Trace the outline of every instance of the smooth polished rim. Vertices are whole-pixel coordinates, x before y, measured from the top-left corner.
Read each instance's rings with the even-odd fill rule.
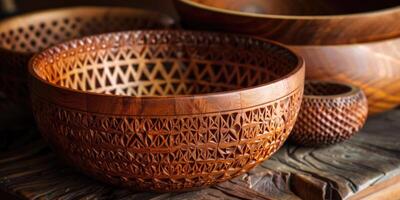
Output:
[[[354,13],[335,15],[283,15],[267,14],[263,14],[246,12],[238,11],[215,7],[204,4],[198,3],[191,0],[176,0],[188,5],[202,9],[220,13],[230,14],[233,15],[251,17],[262,18],[285,19],[299,19],[308,20],[315,19],[313,20],[334,19],[352,18],[370,15],[375,15],[388,14],[400,11],[400,6],[397,6],[388,8],[365,12]]]
[[[305,87],[307,87],[307,84],[328,84],[334,86],[344,87],[348,89],[346,92],[344,92],[337,94],[317,95],[316,95],[310,94],[312,95],[306,94],[304,92],[303,98],[308,99],[334,99],[351,97],[356,95],[363,90],[360,89],[360,88],[350,84],[342,83],[334,81],[324,81],[312,80],[308,80],[306,81],[305,82]]]

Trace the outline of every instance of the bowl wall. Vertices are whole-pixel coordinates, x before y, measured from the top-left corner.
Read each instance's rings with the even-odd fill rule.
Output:
[[[264,14],[266,18],[271,15],[278,15],[275,17],[296,16],[300,17],[303,16],[326,16],[345,15],[369,12],[373,12],[385,9],[389,9],[400,5],[397,0],[385,0],[377,2],[376,0],[364,0],[362,4],[356,1],[340,0],[267,0],[269,1],[261,0],[247,0],[243,1],[231,0],[189,0],[185,3],[199,3],[206,6],[233,11],[242,12],[243,15],[248,14]]]
[[[304,79],[304,65],[301,59],[287,49],[273,43],[250,37],[210,33],[175,31],[137,31],[96,36],[63,44],[47,50],[33,58],[30,66],[33,106],[36,119],[41,132],[65,160],[82,171],[106,182],[139,190],[174,191],[206,186],[230,179],[247,171],[268,158],[281,146],[288,136],[295,121],[301,102]]]
[[[215,1],[207,0],[175,0],[175,4],[184,26],[192,28],[224,31],[242,33],[260,36],[290,45],[312,45],[343,44],[355,43],[379,40],[400,36],[400,24],[397,22],[400,17],[400,4],[394,0],[387,0],[378,2],[373,0],[363,1],[362,5],[354,6],[355,1],[338,0],[340,1],[328,0],[272,0],[268,1],[260,0],[248,0],[244,1],[224,0]]]
[[[352,84],[362,89],[365,93],[368,99],[369,109],[369,114],[373,114],[389,110],[400,104],[400,68],[399,64],[400,58],[400,50],[399,52],[400,41],[399,37],[394,39],[367,43],[348,45],[305,46],[294,46],[291,48],[304,58],[307,64],[307,69],[306,78],[317,80],[328,80]]]

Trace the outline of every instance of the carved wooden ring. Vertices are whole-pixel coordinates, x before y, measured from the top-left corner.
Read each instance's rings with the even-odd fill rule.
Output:
[[[174,23],[172,19],[164,15],[154,12],[130,8],[114,7],[74,7],[67,8],[47,10],[36,12],[9,18],[0,22],[0,93],[5,94],[6,101],[16,103],[29,109],[29,99],[27,85],[27,68],[28,62],[32,55],[43,49],[55,44],[75,38],[99,33],[119,31],[148,28],[165,28],[173,26]]]
[[[33,58],[30,67],[32,104],[38,126],[42,134],[60,154],[68,162],[84,172],[107,182],[139,190],[173,191],[205,186],[230,179],[247,171],[268,158],[284,143],[294,124],[300,105],[304,83],[304,65],[302,59],[284,47],[265,40],[244,36],[203,32],[169,31],[139,31],[107,34],[85,38],[62,44],[46,50]]]
[[[332,144],[344,141],[352,136],[362,128],[367,117],[368,111],[367,100],[362,90],[355,86],[333,82],[311,81],[306,81],[303,100],[299,115],[291,135],[291,140],[299,144],[309,146]]]

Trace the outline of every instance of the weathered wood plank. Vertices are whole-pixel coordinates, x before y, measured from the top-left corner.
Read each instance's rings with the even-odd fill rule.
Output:
[[[103,199],[230,199],[282,199],[286,200],[305,199],[343,199],[368,189],[375,185],[400,175],[400,113],[399,109],[379,115],[371,117],[362,131],[350,140],[341,144],[322,148],[308,148],[287,144],[269,160],[265,162],[248,173],[229,181],[204,189],[180,193],[166,193],[134,192],[114,187],[98,182],[75,171],[57,160],[56,155],[39,139],[35,139],[36,135],[32,131],[23,138],[27,137],[34,141],[27,140],[18,142],[21,147],[14,150],[0,153],[0,189],[26,199],[44,198],[49,199],[59,198],[68,199],[92,198]],[[386,188],[386,193],[398,194]]]

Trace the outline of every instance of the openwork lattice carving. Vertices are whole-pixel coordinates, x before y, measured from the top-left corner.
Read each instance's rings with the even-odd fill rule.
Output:
[[[273,154],[287,138],[293,126],[299,109],[303,91],[304,71],[303,63],[294,54],[282,47],[265,41],[248,37],[211,33],[172,31],[140,31],[134,32],[117,33],[85,38],[60,45],[45,51],[34,58],[31,65],[33,108],[38,125],[43,135],[62,156],[66,160],[84,172],[102,180],[140,190],[172,191],[204,186],[227,180],[247,171]]]
[[[310,81],[305,84],[303,103],[300,110],[298,119],[293,130],[293,133],[290,139],[297,143],[310,146],[315,145],[334,144],[348,139],[362,128],[367,117],[368,111],[367,100],[363,92],[358,88],[347,85],[337,83]]]
[[[0,93],[4,93],[10,101],[15,102],[28,103],[27,83],[27,73],[26,68],[29,60],[33,54],[45,48],[64,41],[88,35],[110,32],[136,29],[159,28],[164,28],[171,27],[173,23],[172,19],[156,13],[127,8],[78,7],[80,8],[72,8],[49,10],[21,16],[8,19],[0,23]]]
[[[280,47],[254,40],[247,41],[242,38],[226,37],[222,38],[216,37],[208,37],[202,34],[200,39],[188,34],[166,33],[161,35],[155,34],[143,34],[139,32],[134,34],[118,34],[76,41],[52,51],[65,51],[69,56],[51,61],[52,57],[48,54],[41,55],[50,57],[44,62],[38,63],[38,66],[51,64],[56,67],[40,67],[39,75],[45,80],[57,85],[74,89],[91,92],[120,95],[137,96],[197,94],[223,91],[250,87],[269,82],[289,72],[294,68],[280,67],[286,65],[295,65],[297,58],[286,53],[288,60],[273,57],[284,53]],[[255,42],[253,49],[245,46],[246,42]],[[154,41],[162,44],[147,46],[143,44]],[[223,40],[227,40],[231,43],[222,50],[220,46],[227,42]],[[254,48],[265,48],[269,50],[264,52]],[[188,43],[184,45],[180,44],[181,39]],[[133,43],[134,46],[126,46],[126,43]],[[103,45],[99,50],[97,42]],[[258,66],[272,66],[267,68]]]

